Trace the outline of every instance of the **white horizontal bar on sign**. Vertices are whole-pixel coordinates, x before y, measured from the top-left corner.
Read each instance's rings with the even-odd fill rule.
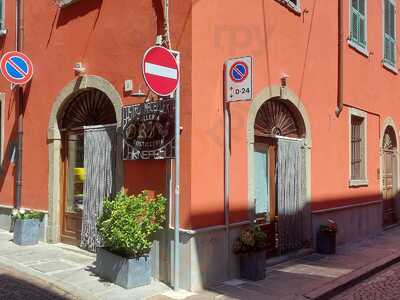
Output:
[[[178,77],[178,73],[176,69],[171,68],[154,64],[145,62],[145,73],[153,75],[155,75],[172,79],[177,79]]]

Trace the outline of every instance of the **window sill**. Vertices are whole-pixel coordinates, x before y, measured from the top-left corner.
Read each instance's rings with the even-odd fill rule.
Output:
[[[298,6],[291,4],[293,3],[288,2],[288,0],[277,0],[280,4],[286,7],[294,13],[298,15],[301,15],[301,11],[300,4],[296,5]]]
[[[349,39],[348,38],[348,43],[351,48],[355,49],[355,50],[363,55],[368,58],[369,57],[369,53],[367,48],[364,48],[359,45],[351,40]]]
[[[0,29],[0,36],[5,36],[7,33],[7,29]]]
[[[398,74],[398,70],[397,67],[385,62],[384,60],[382,64],[384,68],[393,73],[396,75]]]
[[[349,181],[349,187],[357,187],[368,186],[368,179],[361,179],[357,180],[351,179]]]

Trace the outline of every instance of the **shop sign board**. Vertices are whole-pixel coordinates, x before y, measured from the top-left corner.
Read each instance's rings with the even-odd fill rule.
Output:
[[[247,57],[234,58],[230,59],[225,62],[224,71],[224,85],[225,89],[224,94],[225,101],[230,102],[234,101],[247,100],[251,100],[253,92],[252,89],[252,56],[245,56]]]
[[[179,81],[179,68],[175,56],[167,48],[160,46],[153,46],[147,50],[143,58],[142,70],[144,79],[149,88],[156,94],[160,96],[167,96],[172,94],[176,89],[178,85]]]
[[[123,129],[123,160],[138,160],[161,159],[175,158],[175,99],[167,99],[136,104],[123,107],[122,111]]]

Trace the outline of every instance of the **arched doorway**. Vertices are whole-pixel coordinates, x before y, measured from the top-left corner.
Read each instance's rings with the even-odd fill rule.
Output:
[[[122,102],[119,94],[112,84],[102,77],[93,75],[78,77],[71,81],[62,89],[54,102],[50,113],[48,131],[48,144],[49,164],[48,187],[49,191],[47,235],[46,241],[56,243],[61,241],[62,222],[62,210],[61,206],[62,200],[62,190],[61,185],[63,181],[61,177],[62,173],[61,155],[62,143],[62,132],[61,130],[63,115],[68,106],[81,92],[89,89],[101,91],[112,105],[116,120],[117,126],[116,130],[120,133],[121,127],[121,112]],[[121,134],[117,134],[116,139],[116,152],[117,156],[116,163],[115,186],[116,190],[121,190],[124,182],[123,162],[120,155],[121,151],[119,148],[121,144]]]
[[[99,125],[116,125],[116,116],[112,103],[102,91],[93,88],[78,90],[60,112],[58,118],[59,126],[61,133],[61,192],[60,202],[61,214],[61,242],[77,245],[81,245],[82,218],[88,206],[83,202],[88,201],[97,201],[84,194],[89,190],[97,189],[96,184],[87,180],[87,175],[88,168],[86,160],[92,160],[93,152],[85,139],[87,127]],[[102,165],[104,163],[99,161],[95,163]],[[111,144],[116,144],[112,137]],[[84,186],[91,183],[91,187]],[[113,161],[111,168],[116,164]],[[115,156],[111,160],[115,160]],[[102,166],[106,168],[109,166]]]
[[[270,256],[286,253],[303,247],[303,207],[305,200],[305,190],[302,182],[305,172],[305,159],[302,147],[305,134],[304,124],[296,110],[291,104],[276,98],[264,103],[259,109],[256,116],[254,127],[255,189],[255,210],[257,222],[262,225],[268,236],[268,252]]]
[[[267,232],[268,240],[268,247],[267,256],[280,255],[310,246],[312,237],[310,199],[311,145],[310,124],[304,106],[294,93],[287,89],[282,93],[281,87],[273,86],[264,89],[253,101],[249,112],[248,131],[249,177],[249,204],[255,220]]]
[[[385,129],[383,136],[382,147],[382,185],[383,207],[383,225],[386,227],[391,225],[397,222],[396,207],[396,203],[395,201],[398,188],[397,183],[397,163],[397,142],[396,135],[395,131],[393,127],[389,125]]]

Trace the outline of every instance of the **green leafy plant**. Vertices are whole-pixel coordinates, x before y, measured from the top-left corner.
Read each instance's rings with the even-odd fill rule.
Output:
[[[166,199],[162,195],[158,195],[152,200],[145,192],[139,193],[141,194],[129,196],[119,192],[113,199],[106,199],[104,203],[102,216],[98,220],[97,225],[97,229],[104,243],[106,249],[123,257],[132,258],[140,257],[148,254],[149,252],[156,232],[163,228],[166,220]]]
[[[321,224],[320,227],[320,231],[323,232],[333,233],[337,233],[338,229],[337,225],[335,221],[329,219],[328,222],[328,224]]]
[[[42,221],[44,217],[45,214],[42,212],[30,210],[26,210],[26,209],[21,208],[19,209],[13,209],[12,214],[12,218],[17,219],[23,220],[32,219],[38,219]]]
[[[235,254],[239,254],[262,251],[266,249],[267,241],[267,235],[261,230],[259,226],[248,228],[242,231],[240,235],[235,242],[233,246],[233,250]]]

